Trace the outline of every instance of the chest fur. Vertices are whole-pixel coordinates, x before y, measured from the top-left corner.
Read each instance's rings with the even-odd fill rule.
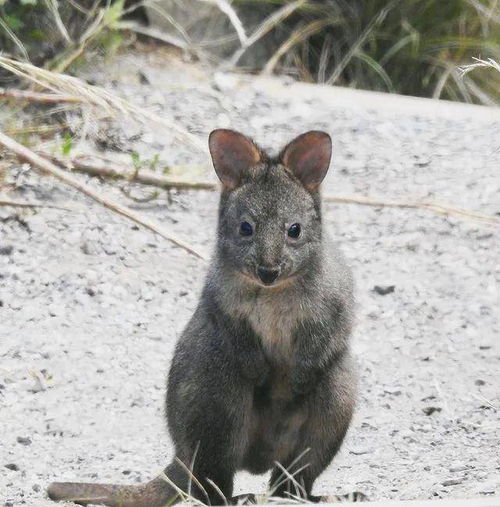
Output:
[[[256,334],[259,336],[266,355],[278,362],[288,362],[293,358],[294,352],[294,345],[293,332],[300,317],[298,310],[288,299],[276,297],[259,297],[252,302],[245,305],[245,313],[247,318]]]

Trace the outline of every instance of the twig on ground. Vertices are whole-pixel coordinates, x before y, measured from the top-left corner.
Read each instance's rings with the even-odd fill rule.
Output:
[[[68,211],[72,211],[70,208],[54,205],[37,202],[15,201],[4,197],[0,195],[0,206],[5,206],[25,208],[49,208],[63,210]]]
[[[43,153],[42,155],[53,160],[68,169],[88,174],[94,176],[132,181],[165,189],[194,190],[218,190],[219,184],[208,182],[180,180],[173,180],[149,170],[143,169],[137,170],[131,167],[127,168],[118,167],[109,162],[101,163],[92,162],[81,159],[65,160]],[[326,202],[369,206],[427,210],[438,214],[455,216],[465,219],[474,220],[491,224],[500,224],[500,218],[435,203],[413,201],[398,201],[379,199],[361,196],[337,196],[327,195],[322,198]]]
[[[206,257],[190,245],[163,230],[158,224],[144,217],[125,206],[99,193],[72,176],[66,171],[56,166],[55,164],[35,153],[11,138],[0,132],[0,145],[13,152],[19,158],[29,163],[36,168],[41,171],[49,174],[69,185],[113,211],[137,223],[158,234],[169,241],[201,259]]]
[[[452,215],[467,219],[475,220],[492,224],[500,224],[500,218],[469,211],[457,208],[434,203],[423,202],[399,201],[390,201],[360,196],[345,197],[341,196],[325,196],[323,201],[348,204],[357,204],[369,206],[414,209],[421,209],[444,215]]]
[[[128,189],[125,185],[120,187],[120,191],[128,198],[134,201],[134,202],[142,204],[151,202],[156,199],[157,199],[159,195],[159,191],[158,190],[154,190],[149,196],[139,198],[132,195],[129,189]]]
[[[51,103],[58,103],[62,102],[71,103],[83,103],[84,101],[82,98],[74,95],[61,94],[55,93],[47,93],[35,92],[27,90],[0,88],[0,98],[10,98],[18,100],[24,100],[32,102]]]
[[[199,182],[183,180],[173,180],[149,170],[143,169],[136,170],[134,167],[125,168],[119,167],[109,163],[103,164],[84,160],[80,158],[76,158],[71,160],[65,160],[61,158],[52,156],[44,152],[41,155],[53,161],[69,170],[72,170],[95,176],[113,179],[127,180],[165,189],[198,190],[215,190],[220,187],[215,183],[207,182]]]

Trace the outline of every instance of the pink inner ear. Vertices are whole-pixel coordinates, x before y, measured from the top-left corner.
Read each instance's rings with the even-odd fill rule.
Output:
[[[261,153],[258,147],[248,138],[242,134],[232,130],[224,129],[219,129],[214,131],[210,134],[209,141],[209,147],[215,170],[219,178],[224,185],[230,188],[237,186],[243,174],[261,161]]]
[[[327,133],[320,131],[311,131],[299,136],[285,147],[282,153],[282,161],[283,165],[291,170],[307,189],[314,190],[318,187],[326,175],[330,163],[332,148],[331,138]]]

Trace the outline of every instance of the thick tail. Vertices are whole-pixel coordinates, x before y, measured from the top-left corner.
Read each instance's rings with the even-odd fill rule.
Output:
[[[113,507],[163,507],[171,504],[177,501],[178,494],[176,490],[171,486],[160,476],[145,484],[139,485],[124,485],[102,484],[78,483],[60,483],[58,482],[50,484],[48,488],[48,495],[52,500],[61,501],[71,501],[80,505],[97,504]]]

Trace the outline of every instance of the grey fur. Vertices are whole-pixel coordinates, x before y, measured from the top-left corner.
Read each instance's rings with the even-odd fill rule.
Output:
[[[316,500],[311,494],[313,483],[337,453],[350,423],[355,401],[356,375],[349,348],[353,306],[352,275],[337,249],[328,240],[322,228],[320,195],[317,190],[307,189],[290,168],[282,166],[283,154],[273,160],[254,145],[261,162],[235,175],[234,166],[230,166],[231,185],[223,188],[220,200],[216,248],[197,309],[177,343],[168,381],[166,412],[177,459],[164,472],[177,486],[203,501],[216,504],[223,502],[210,481],[215,483],[226,498],[232,498],[234,473],[244,469],[257,474],[272,470],[271,484],[275,495],[286,496],[290,493]],[[139,502],[136,490],[122,488],[120,494],[103,486],[98,490],[107,505],[163,505],[176,497],[175,490],[157,478]],[[280,275],[271,286],[262,285],[256,273],[259,266],[278,267]],[[294,223],[301,223],[301,236],[297,239],[287,238],[287,228]],[[254,234],[248,238],[239,234],[239,225],[246,220],[253,226]],[[276,461],[294,473],[299,489],[283,475]],[[203,488],[192,481],[179,461],[190,467]],[[72,488],[72,499],[83,501]],[[224,167],[217,172],[224,183]]]
[[[317,192],[309,192],[279,161],[264,155],[262,163],[247,172],[236,189],[223,189],[220,201],[217,247],[197,310],[178,343],[170,372],[167,407],[169,425],[180,459],[190,462],[197,448],[195,471],[202,480],[205,473],[221,487],[227,497],[232,496],[233,472],[243,469],[259,474],[273,468],[273,482],[282,474],[273,464],[276,460],[286,467],[303,452],[311,448],[295,466],[309,465],[297,478],[309,496],[315,479],[330,462],[337,451],[348,427],[354,406],[356,379],[348,342],[352,324],[353,294],[351,274],[338,250],[328,241],[322,229],[320,197]],[[262,287],[255,275],[258,265],[281,266],[278,287]],[[286,231],[289,225],[298,222],[302,227],[301,239],[287,241]],[[255,234],[250,238],[240,236],[237,229],[242,220],[253,224]],[[285,484],[276,493],[284,494],[291,484]]]

